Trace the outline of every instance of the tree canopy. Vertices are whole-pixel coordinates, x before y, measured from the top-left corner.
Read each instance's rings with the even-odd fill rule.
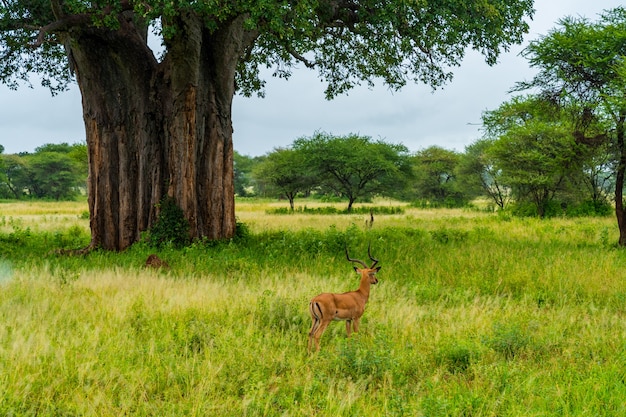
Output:
[[[59,200],[72,198],[81,192],[84,192],[87,173],[87,158],[85,145],[81,144],[70,145],[66,143],[60,144],[47,144],[37,148],[33,154],[25,152],[18,155],[0,155],[0,198],[42,198]]]
[[[310,190],[313,186],[317,185],[313,174],[314,170],[307,164],[308,159],[306,154],[290,148],[278,148],[268,154],[264,160],[259,164],[253,172],[258,184],[262,184],[264,188],[273,188],[277,190],[279,194],[284,195],[289,201],[291,210],[294,210],[294,200],[297,194],[303,192]]]
[[[137,1],[125,0],[98,2],[79,0],[4,0],[0,9],[0,79],[15,89],[19,80],[28,81],[33,71],[41,74],[43,84],[56,92],[65,88],[71,80],[71,37],[75,31],[105,27],[111,30],[123,30],[126,20],[146,39],[148,30],[154,30],[164,41],[165,51],[164,60],[169,58],[173,39],[182,33],[188,19],[199,20],[209,33],[215,33],[226,24],[235,20],[253,42],[248,42],[239,61],[237,84],[242,93],[247,94],[262,90],[264,83],[259,77],[259,67],[272,66],[277,76],[288,77],[297,65],[315,68],[327,83],[326,95],[330,98],[364,82],[371,85],[378,78],[394,88],[402,87],[409,80],[437,87],[453,78],[451,68],[459,65],[468,47],[481,51],[490,65],[495,64],[501,50],[521,41],[528,28],[525,18],[533,15],[533,0],[478,0],[466,2],[435,2],[320,0],[288,1],[201,1],[183,0],[173,3],[150,0]]]
[[[319,132],[311,137],[304,137],[294,140],[293,149],[298,155],[303,155],[306,159],[305,166],[317,180],[319,185],[347,198],[349,212],[357,199],[377,193],[384,195],[391,195],[402,186],[401,184],[408,179],[410,168],[407,148],[403,145],[390,144],[381,140],[375,141],[368,137],[352,134],[345,136],[333,136],[326,133]]]

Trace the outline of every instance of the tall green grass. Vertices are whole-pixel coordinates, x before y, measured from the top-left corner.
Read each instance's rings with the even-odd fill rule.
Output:
[[[79,247],[89,241],[83,225],[66,225],[55,230],[7,223],[0,239],[0,415],[77,416],[241,416],[501,416],[626,415],[626,279],[626,252],[613,246],[617,236],[613,218],[536,220],[454,210],[408,210],[403,215],[378,216],[373,228],[366,228],[358,217],[317,219],[305,214],[294,214],[288,226],[251,204],[250,234],[246,238],[220,243],[198,243],[183,249],[164,247],[156,253],[171,265],[171,271],[147,270],[141,266],[152,249],[140,243],[122,254],[95,251],[85,256],[58,256],[53,249]],[[310,322],[307,311],[308,299],[322,291],[342,292],[356,288],[359,279],[343,256],[347,245],[352,256],[365,259],[370,242],[373,255],[381,261],[380,284],[374,287],[358,334],[346,340],[344,325],[332,324],[321,339],[322,351],[309,357],[305,350]]]

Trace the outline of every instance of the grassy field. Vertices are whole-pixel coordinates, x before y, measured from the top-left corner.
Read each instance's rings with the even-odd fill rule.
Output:
[[[377,216],[373,228],[366,228],[364,215],[267,215],[267,210],[287,203],[245,201],[237,203],[237,216],[250,230],[250,235],[229,243],[198,243],[183,249],[164,248],[156,253],[171,265],[170,271],[146,270],[142,264],[153,250],[141,243],[122,253],[93,252],[85,256],[58,256],[54,249],[81,247],[89,242],[85,203],[0,203],[0,416],[596,416],[626,415],[626,251],[616,248],[617,232],[614,217],[540,220],[466,210],[421,210],[405,207],[404,214]],[[347,340],[343,324],[333,323],[321,339],[322,352],[307,356],[308,300],[320,292],[342,292],[357,288],[358,280],[342,250],[347,244],[353,257],[366,258],[368,243],[382,268],[361,323],[360,333]],[[380,200],[376,205],[398,205]]]

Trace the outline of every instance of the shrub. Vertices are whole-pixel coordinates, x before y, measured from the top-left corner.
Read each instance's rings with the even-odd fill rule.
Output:
[[[568,216],[575,216],[579,217],[588,216],[606,216],[612,213],[612,209],[611,205],[607,200],[602,201],[596,200],[586,200],[579,204],[571,206],[567,208],[566,212]]]
[[[530,337],[523,331],[519,325],[515,324],[495,324],[492,335],[491,335],[483,339],[484,344],[503,356],[505,359],[510,360],[519,354],[530,342]]]
[[[146,240],[149,245],[158,248],[168,244],[178,248],[188,245],[190,241],[189,234],[189,224],[183,213],[182,209],[177,206],[173,198],[169,197],[165,197],[157,206],[160,210],[156,222],[148,231]]]
[[[453,374],[462,373],[466,371],[470,366],[473,360],[475,360],[476,354],[467,344],[460,342],[458,343],[448,344],[439,348],[435,354],[435,361],[437,365],[445,367],[447,371]]]
[[[339,214],[370,214],[383,215],[402,214],[406,211],[402,207],[394,206],[354,207],[349,211],[346,209],[340,210],[333,206],[329,206],[310,208],[306,206],[295,207],[293,211],[289,207],[284,207],[266,210],[267,214],[281,215],[296,214],[334,215]]]

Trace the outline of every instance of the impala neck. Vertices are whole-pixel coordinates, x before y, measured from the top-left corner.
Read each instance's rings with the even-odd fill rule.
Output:
[[[362,275],[359,288],[357,292],[358,292],[362,295],[363,295],[366,300],[368,299],[370,292],[370,288],[371,286],[368,274],[362,274]]]

